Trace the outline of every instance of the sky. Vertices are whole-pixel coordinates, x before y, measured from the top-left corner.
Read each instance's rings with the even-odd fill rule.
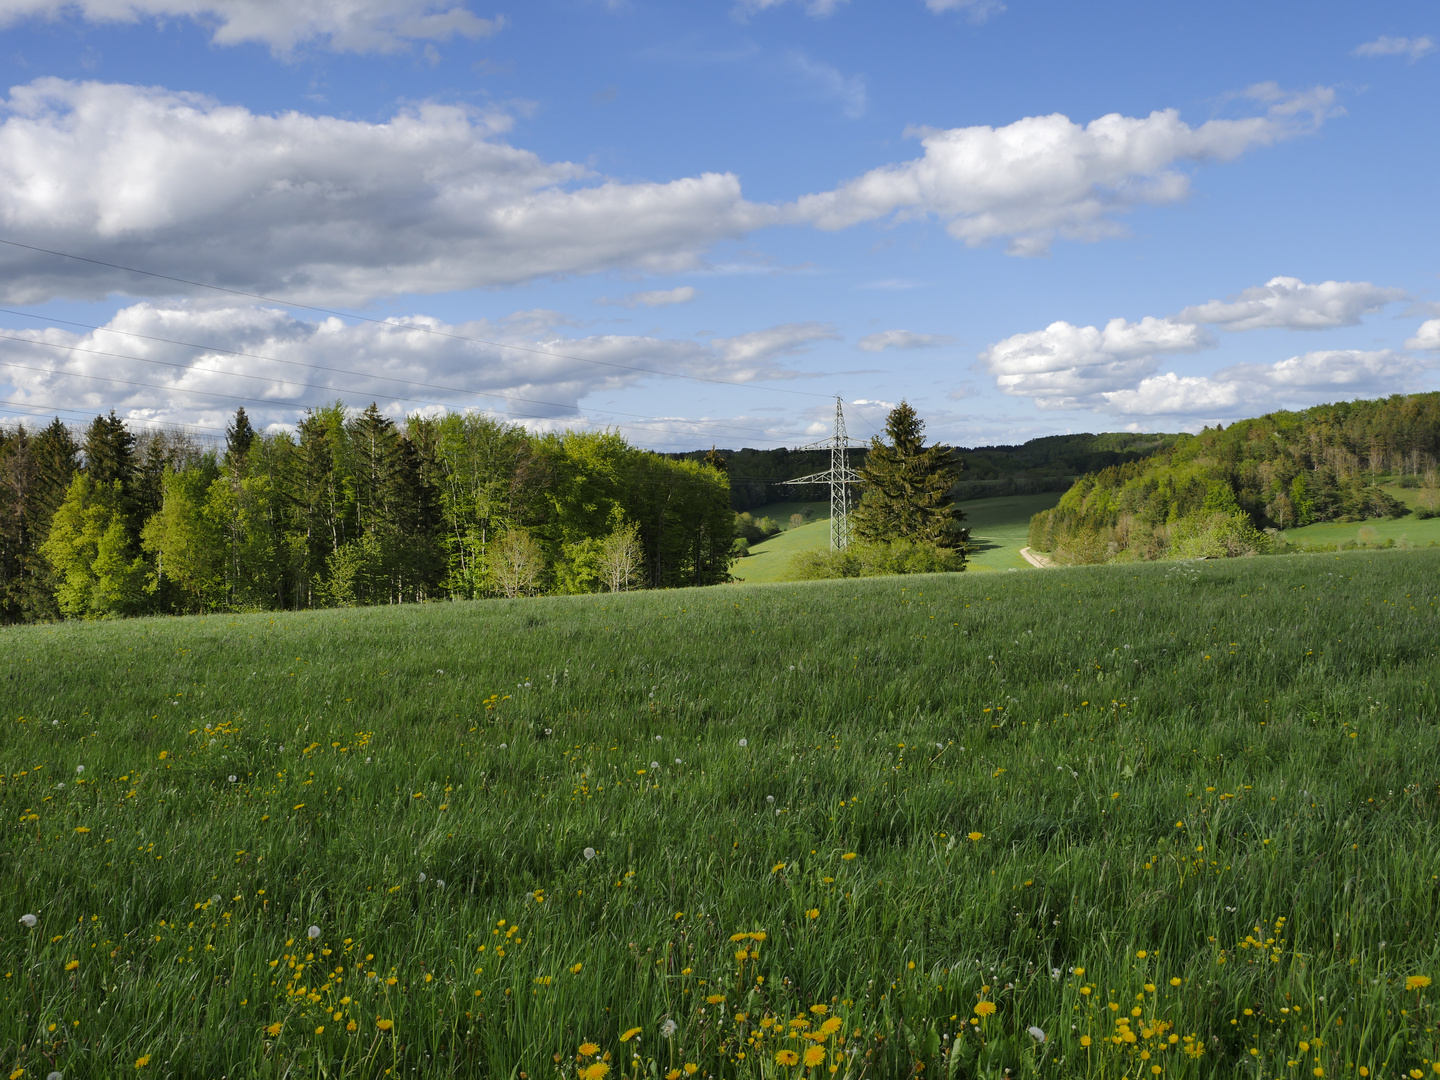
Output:
[[[916,407],[931,440],[972,447],[1084,431],[1188,431],[1278,409],[1440,388],[1440,2],[1042,2],[1034,0],[173,0],[0,0],[0,422],[80,422],[110,408],[133,423],[220,434],[239,405],[262,430],[290,429],[309,407],[376,403],[390,415],[478,410],[542,431],[611,428],[652,449],[800,445],[828,436],[839,396],[853,437],[871,438],[899,400]]]

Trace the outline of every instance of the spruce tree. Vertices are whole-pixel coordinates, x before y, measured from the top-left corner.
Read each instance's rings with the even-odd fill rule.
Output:
[[[240,406],[237,410],[233,421],[226,429],[227,451],[227,461],[234,469],[237,474],[243,471],[242,466],[257,435],[250,422],[244,406]]]
[[[938,445],[924,447],[923,433],[924,423],[904,400],[887,416],[886,429],[890,444],[874,437],[860,476],[864,491],[851,520],[856,539],[869,542],[884,542],[901,538],[931,543],[941,548],[964,548],[969,532],[960,525],[964,516],[949,496],[961,468],[949,447]]]

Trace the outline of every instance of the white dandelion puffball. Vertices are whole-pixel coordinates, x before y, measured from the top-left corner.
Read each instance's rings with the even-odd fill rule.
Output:
[[[1028,1033],[1038,1042],[1042,1042],[1046,1041],[1046,1033],[1039,1027],[1033,1025],[1027,1028]]]
[[[318,939],[321,935],[321,931],[319,927],[315,925],[311,925],[307,931],[308,937],[312,940]]]
[[[654,736],[654,741],[658,742],[662,741],[662,736],[658,734]],[[671,1023],[669,1020],[667,1023]]]
[[[59,1071],[53,1071],[47,1074],[46,1080],[63,1080],[63,1074]]]
[[[445,887],[445,883],[443,879],[436,879],[435,884],[437,888],[442,889]]]
[[[422,871],[418,876],[418,881],[423,884],[427,879],[425,874]]]
[[[38,923],[38,917],[30,912],[20,917],[19,922],[28,928],[34,928]]]
[[[596,852],[594,848],[586,846],[583,850],[583,857],[588,861],[596,857]]]
[[[508,744],[506,743],[499,744],[499,749],[503,750],[508,748]]]
[[[775,801],[775,797],[772,795],[767,795],[766,798],[767,803],[773,804]]]
[[[231,783],[237,782],[237,775],[232,774],[228,777],[228,781]]]
[[[659,764],[658,761],[652,761],[650,764],[650,769],[654,770],[659,768]]]
[[[59,721],[60,720],[56,719],[52,721],[52,726],[59,726]]]
[[[742,737],[739,741],[739,747],[744,748],[748,746],[748,740]]]
[[[682,760],[678,758],[675,759],[675,763],[676,765],[680,765],[682,764]]]
[[[77,775],[83,774],[85,770],[85,766],[83,765],[77,765],[75,771]]]
[[[66,787],[64,782],[59,782],[56,786],[58,790],[62,790]]]
[[[667,1019],[662,1024],[660,1028],[660,1032],[662,1036],[668,1039],[673,1037],[677,1029],[677,1023],[672,1019]]]
[[[214,894],[211,898],[211,902],[216,904],[220,903],[222,897],[218,894]]]

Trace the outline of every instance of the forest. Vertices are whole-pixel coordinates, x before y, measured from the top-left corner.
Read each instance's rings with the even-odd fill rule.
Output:
[[[1029,533],[1030,548],[1054,554],[1059,561],[1081,563],[1188,556],[1253,554],[1275,549],[1280,530],[1326,521],[1350,521],[1397,516],[1410,512],[1383,485],[1390,484],[1419,488],[1418,516],[1440,514],[1436,464],[1440,451],[1440,392],[1323,405],[1297,412],[1278,412],[1181,437],[1149,458],[1110,467],[1081,477],[1054,508],[1034,516]]]
[[[711,584],[728,580],[734,519],[726,475],[714,462],[676,460],[636,448],[612,431],[537,435],[481,415],[412,416],[398,423],[371,406],[358,414],[338,404],[308,412],[291,433],[257,433],[241,408],[227,430],[224,447],[202,445],[188,433],[132,430],[112,411],[75,434],[58,420],[32,432],[21,425],[0,431],[0,622],[33,622],[58,618],[269,610]]]

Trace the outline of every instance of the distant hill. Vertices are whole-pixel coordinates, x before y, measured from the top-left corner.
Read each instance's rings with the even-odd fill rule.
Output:
[[[964,500],[1065,490],[1081,475],[1138,460],[1174,445],[1182,436],[1171,434],[1114,432],[1110,433],[1049,436],[1014,445],[954,448],[963,463],[963,478],[955,487],[955,498]],[[829,494],[820,486],[801,488],[781,487],[778,482],[828,469],[829,451],[747,448],[716,451],[728,464],[733,507],[738,511],[751,510],[773,502],[826,499]],[[672,455],[681,459],[703,460],[709,450]],[[851,460],[857,469],[863,463],[866,451],[856,450]]]
[[[1148,458],[1111,466],[1083,475],[1054,507],[1033,517],[1029,537],[1032,549],[1053,553],[1058,561],[1088,563],[1112,560],[1257,553],[1273,548],[1275,531],[1324,521],[1353,521],[1406,514],[1409,510],[1381,486],[1388,483],[1422,488],[1417,504],[1426,515],[1440,508],[1435,465],[1440,451],[1440,392],[1324,405],[1298,412],[1279,412],[1177,438]]]

